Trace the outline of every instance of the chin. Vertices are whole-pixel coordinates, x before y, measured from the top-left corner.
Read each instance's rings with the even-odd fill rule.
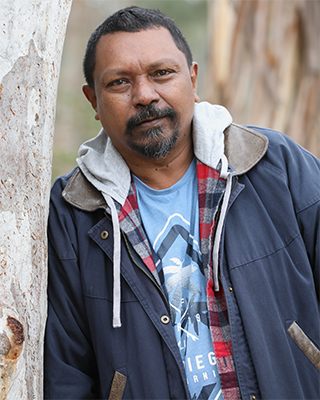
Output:
[[[143,136],[148,139],[143,142],[145,143],[138,143],[132,140],[128,143],[132,150],[149,159],[158,159],[165,158],[169,154],[176,143],[179,136],[178,130],[176,129],[171,133],[170,137],[166,137],[164,130],[160,127],[156,127],[148,130],[143,133]]]

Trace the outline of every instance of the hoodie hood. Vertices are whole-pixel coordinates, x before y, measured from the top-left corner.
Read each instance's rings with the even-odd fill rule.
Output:
[[[131,177],[129,168],[122,157],[113,145],[110,138],[107,135],[103,129],[102,129],[96,137],[87,141],[80,146],[78,154],[77,162],[83,174],[94,187],[100,192],[107,193],[120,204],[123,205],[127,196],[130,187]]]
[[[87,141],[80,146],[77,162],[82,172],[91,184],[100,192],[106,193],[123,206],[129,191],[131,180],[130,170],[123,158],[115,148],[103,128],[96,137]],[[193,131],[194,153],[198,160],[212,168],[216,168],[217,165],[224,153],[224,137],[223,132],[232,122],[232,118],[228,111],[224,107],[217,105],[212,105],[206,102],[195,103],[193,123]]]
[[[218,105],[212,105],[206,101],[201,103],[195,104],[193,123],[193,136],[194,152],[197,159],[212,168],[216,168],[224,153],[224,132],[227,127],[231,125],[232,121],[232,117],[225,107]]]

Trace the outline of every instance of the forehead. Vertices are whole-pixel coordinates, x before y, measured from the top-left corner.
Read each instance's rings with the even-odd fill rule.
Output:
[[[109,69],[116,68],[121,64],[140,63],[138,64],[155,63],[157,59],[168,58],[176,59],[177,62],[184,63],[187,67],[187,62],[184,53],[179,50],[174,41],[169,31],[165,28],[154,28],[137,32],[117,32],[105,35],[100,38],[97,44],[96,53],[96,65],[95,72],[106,68]]]

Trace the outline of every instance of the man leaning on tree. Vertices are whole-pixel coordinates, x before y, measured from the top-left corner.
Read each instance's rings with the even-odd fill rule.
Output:
[[[174,22],[156,10],[128,6],[110,16],[94,31],[89,40],[83,64],[86,83],[82,88],[102,126],[100,133],[79,148],[78,168],[56,180],[52,190],[49,223],[49,304],[45,346],[45,399],[52,399],[315,399],[319,399],[320,339],[319,311],[317,297],[319,293],[319,160],[283,134],[268,129],[234,124],[228,111],[224,107],[198,101],[197,88],[198,67],[182,34]]]

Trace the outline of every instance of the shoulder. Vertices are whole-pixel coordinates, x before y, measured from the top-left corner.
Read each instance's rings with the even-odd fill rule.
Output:
[[[279,191],[279,181],[283,181],[290,192],[296,208],[297,212],[319,202],[320,194],[320,187],[319,183],[320,171],[320,160],[289,137],[284,134],[270,129],[253,126],[247,127],[259,132],[268,138],[268,148],[263,158],[248,173],[249,176],[257,175],[264,184],[271,185]]]
[[[305,165],[316,171],[319,167],[319,160],[307,150],[303,148],[286,135],[277,131],[271,129],[254,126],[250,126],[240,125],[232,123],[225,131],[225,152],[230,164],[239,176],[240,175],[255,170],[267,162],[284,171],[288,168],[294,168],[297,164],[301,167]]]
[[[246,126],[250,129],[258,132],[262,134],[268,138],[268,148],[264,157],[280,167],[284,165],[289,166],[292,164],[302,163],[303,164],[308,164],[313,167],[319,168],[319,159],[310,152],[301,146],[288,136],[282,133],[268,128],[253,126]]]
[[[80,168],[76,167],[70,173],[62,175],[56,178],[55,179],[52,186],[50,196],[50,210],[54,207],[63,207],[67,206],[67,204],[63,198],[63,192],[66,186],[67,186],[71,179],[74,175],[79,169]]]
[[[75,167],[69,174],[58,177],[53,184],[51,192],[51,202],[62,202],[83,211],[94,211],[99,208],[105,208],[106,204],[101,194],[87,179],[81,171],[79,167]]]

